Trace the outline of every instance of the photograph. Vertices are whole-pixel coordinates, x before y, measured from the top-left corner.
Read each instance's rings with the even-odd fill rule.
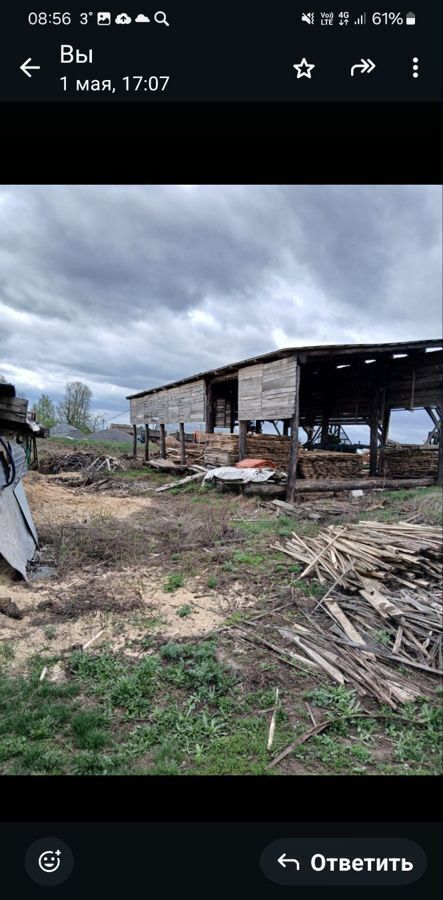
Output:
[[[442,188],[432,184],[73,184],[0,185],[0,775],[13,776],[433,776],[442,774],[442,487],[443,483]]]

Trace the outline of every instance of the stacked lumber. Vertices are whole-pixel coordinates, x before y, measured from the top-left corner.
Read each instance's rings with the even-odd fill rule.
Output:
[[[4,430],[13,429],[15,425],[26,425],[28,405],[28,400],[22,398],[16,397],[15,388],[12,384],[0,383],[0,421]]]
[[[419,590],[439,586],[442,580],[442,564],[441,551],[443,539],[443,529],[438,526],[417,525],[410,523],[389,524],[372,521],[361,521],[355,524],[331,525],[313,538],[299,538],[295,532],[285,545],[278,545],[279,550],[306,564],[300,579],[311,573],[316,574],[320,582],[324,583],[328,578],[346,589],[364,591],[369,594],[374,590],[394,588],[400,585]]]
[[[234,466],[239,459],[239,442],[238,435],[227,434],[207,433],[205,437],[204,464],[212,466]]]
[[[403,478],[422,477],[436,477],[438,468],[438,448],[430,446],[414,446],[405,446],[387,447],[380,451],[380,458],[381,470],[384,476],[389,477]]]
[[[301,449],[298,455],[297,474],[304,478],[316,480],[339,478],[348,479],[361,477],[363,464],[362,457],[357,454],[346,453],[330,451],[309,451]]]
[[[290,448],[290,437],[264,434],[258,435],[249,433],[246,437],[246,452],[248,457],[255,458],[263,458],[272,460],[277,467],[282,469],[287,470],[289,464]]]
[[[234,466],[239,458],[239,453],[232,450],[216,447],[205,448],[204,459],[205,465],[215,466],[219,467],[224,466]]]

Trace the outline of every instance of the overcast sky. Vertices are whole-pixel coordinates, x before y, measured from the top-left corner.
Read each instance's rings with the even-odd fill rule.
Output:
[[[431,186],[7,186],[0,188],[0,370],[31,402],[43,391],[58,401],[68,380],[82,380],[92,388],[94,410],[114,418],[128,407],[125,395],[214,367],[284,346],[437,338],[441,335],[441,189]],[[398,439],[422,440],[429,427],[426,414],[403,414]]]

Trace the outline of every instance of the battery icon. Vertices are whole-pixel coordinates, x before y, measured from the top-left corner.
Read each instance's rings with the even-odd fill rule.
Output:
[[[414,12],[408,12],[406,15],[406,25],[415,25],[416,21],[416,17]]]

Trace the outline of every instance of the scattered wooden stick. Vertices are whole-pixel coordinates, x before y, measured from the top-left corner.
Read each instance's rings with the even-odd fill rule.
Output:
[[[270,724],[267,746],[267,750],[270,751],[272,747],[274,739],[276,722],[277,713],[279,704],[279,690],[276,686],[275,693],[275,703],[273,712]]]
[[[83,645],[82,649],[85,650],[88,648],[100,638],[103,633],[104,633],[105,629],[102,629],[98,632],[89,640]]]
[[[297,747],[301,745],[330,726],[339,722],[358,718],[373,719],[392,719],[406,722],[411,724],[411,720],[405,716],[393,715],[391,713],[381,714],[361,713],[356,713],[328,719],[318,724],[295,740],[268,764],[267,768],[272,768],[277,765]],[[424,723],[415,721],[414,725],[423,725]]]
[[[177,481],[163,485],[155,489],[155,492],[161,492],[166,491],[185,484],[196,481],[203,480],[206,473],[206,469],[205,471],[185,477]]]

